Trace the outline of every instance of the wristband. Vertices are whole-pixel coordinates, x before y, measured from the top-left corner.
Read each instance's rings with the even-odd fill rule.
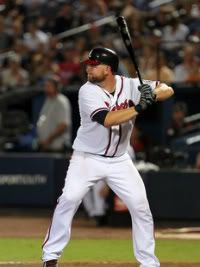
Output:
[[[141,113],[143,110],[142,106],[139,104],[138,103],[135,107],[135,110],[139,113]]]

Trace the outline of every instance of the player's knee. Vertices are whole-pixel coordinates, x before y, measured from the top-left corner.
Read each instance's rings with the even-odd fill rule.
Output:
[[[67,206],[75,204],[73,205],[76,205],[81,201],[77,194],[75,194],[63,192],[63,193],[59,199],[59,203]]]
[[[131,212],[132,210],[134,214],[139,213],[149,213],[150,209],[149,208],[149,204],[147,199],[146,196],[143,196],[141,195],[136,198],[132,199],[129,203],[129,209]]]

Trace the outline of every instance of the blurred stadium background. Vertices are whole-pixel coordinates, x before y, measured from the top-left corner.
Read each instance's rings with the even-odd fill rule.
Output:
[[[36,135],[36,124],[44,99],[44,81],[53,73],[60,77],[62,84],[61,92],[69,98],[72,108],[72,142],[75,137],[76,131],[79,126],[79,115],[77,99],[79,88],[85,80],[84,71],[80,62],[93,46],[104,46],[114,49],[121,58],[119,73],[131,77],[135,77],[135,71],[129,59],[117,28],[115,17],[119,15],[126,17],[143,78],[163,81],[171,84],[176,94],[165,103],[157,103],[144,112],[137,120],[137,131],[131,143],[135,151],[136,166],[141,173],[144,181],[153,215],[155,220],[198,221],[200,217],[199,201],[200,175],[200,108],[199,104],[200,88],[200,0],[153,1],[139,0],[73,0],[0,0],[0,164],[0,208],[40,208],[48,209],[53,207],[61,191],[71,151],[67,150],[62,153],[55,153],[39,152],[34,150]],[[111,192],[108,197],[109,209],[109,225],[126,225],[130,223],[127,211]],[[82,214],[83,207],[78,211]]]

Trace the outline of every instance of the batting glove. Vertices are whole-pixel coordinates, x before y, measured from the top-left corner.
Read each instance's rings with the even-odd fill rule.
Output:
[[[141,93],[141,95],[139,104],[135,106],[135,110],[139,113],[143,111],[150,105],[154,102],[155,102],[156,96],[153,92],[151,88],[148,84],[144,84],[139,86],[138,85],[138,89]]]
[[[151,105],[154,101],[155,103],[156,96],[153,92],[150,86],[151,85],[145,84],[143,84],[139,86],[138,85],[138,89],[141,93],[141,98],[143,98],[143,96],[146,100],[147,105]]]
[[[139,104],[138,103],[135,107],[135,110],[139,113],[140,113],[145,110],[148,106],[148,105],[145,98],[141,98]]]

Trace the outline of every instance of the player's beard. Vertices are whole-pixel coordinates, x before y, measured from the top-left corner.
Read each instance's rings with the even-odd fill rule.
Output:
[[[106,75],[102,73],[103,74],[98,74],[98,76],[96,76],[89,74],[87,75],[88,81],[92,82],[90,83],[98,84],[102,83],[106,78]]]

